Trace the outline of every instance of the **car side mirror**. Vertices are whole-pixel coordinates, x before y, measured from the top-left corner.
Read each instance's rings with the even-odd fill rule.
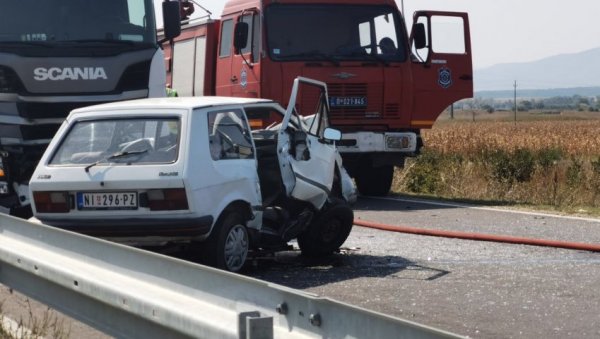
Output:
[[[418,23],[413,26],[413,38],[415,49],[421,49],[426,47],[426,34],[425,25],[422,23]]]
[[[339,130],[331,128],[326,128],[323,135],[324,139],[330,140],[337,141],[341,140],[342,136],[342,134]]]

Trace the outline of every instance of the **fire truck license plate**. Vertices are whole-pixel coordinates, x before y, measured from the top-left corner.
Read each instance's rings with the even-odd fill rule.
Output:
[[[97,192],[79,192],[77,195],[77,205],[78,209],[107,209],[111,210],[128,209],[137,209],[138,205],[137,192],[105,192],[101,193]]]
[[[330,97],[330,106],[333,107],[363,107],[367,106],[367,98],[363,96],[357,97],[339,97],[333,96],[335,97]]]

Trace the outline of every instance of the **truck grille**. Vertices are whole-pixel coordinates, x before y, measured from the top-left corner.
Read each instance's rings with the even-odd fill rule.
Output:
[[[328,92],[330,97],[367,97],[367,107],[331,107],[331,119],[352,119],[368,117],[371,118],[382,118],[384,112],[381,113],[383,101],[383,86],[381,83],[377,84],[357,83],[328,83]]]
[[[30,119],[53,118],[65,118],[71,110],[82,107],[102,103],[100,102],[72,102],[50,103],[26,102],[18,102],[17,106],[20,116],[26,118]]]
[[[52,139],[58,129],[61,125],[49,124],[45,124],[43,125],[23,125],[19,126],[21,133],[22,138],[24,141],[37,140]]]

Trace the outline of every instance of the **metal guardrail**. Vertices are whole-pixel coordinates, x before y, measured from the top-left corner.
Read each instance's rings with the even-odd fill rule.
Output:
[[[0,282],[24,293],[110,335],[122,338],[285,338],[456,338],[456,335],[412,322],[377,313],[297,290],[126,246],[65,231],[0,214]]]

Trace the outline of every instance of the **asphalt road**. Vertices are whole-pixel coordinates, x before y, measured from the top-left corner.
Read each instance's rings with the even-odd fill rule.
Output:
[[[309,291],[363,307],[476,338],[600,338],[600,253],[570,250],[412,235],[355,227],[340,254],[320,262],[307,262],[295,252],[280,253],[273,262],[262,264],[246,273],[258,278]],[[600,243],[600,220],[561,217],[539,214],[395,200],[362,198],[355,206],[355,218],[396,225],[583,242]]]
[[[311,260],[302,257],[297,250],[280,253],[273,257],[257,258],[247,267],[244,274],[298,289],[304,290],[370,309],[475,338],[599,338],[600,332],[600,253],[519,245],[441,238],[388,232],[355,226],[341,252],[327,259]],[[524,212],[389,199],[361,198],[354,207],[356,218],[396,225],[594,243],[600,243],[600,220],[564,217]],[[76,324],[72,337],[101,337],[98,333],[86,332]],[[0,300],[6,298],[2,292]]]

